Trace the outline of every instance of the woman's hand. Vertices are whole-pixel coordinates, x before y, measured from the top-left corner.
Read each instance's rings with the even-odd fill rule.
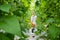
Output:
[[[32,27],[34,27],[36,25],[32,23]]]

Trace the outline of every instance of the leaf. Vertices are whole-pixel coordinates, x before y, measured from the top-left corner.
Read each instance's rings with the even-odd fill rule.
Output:
[[[49,18],[46,22],[46,23],[50,24],[48,23],[53,23],[55,20],[53,18]]]
[[[42,30],[44,28],[43,25],[41,25],[37,27],[39,28],[37,29]]]
[[[12,5],[11,7],[11,11],[16,11],[18,9],[16,5]]]
[[[17,36],[21,36],[21,33],[19,32],[21,32],[18,20],[17,20],[16,16],[6,16],[2,18],[3,20],[4,21],[0,21],[0,29],[2,29],[9,33],[19,35]]]
[[[0,40],[11,40],[3,34],[0,33]]]
[[[5,11],[3,12],[8,12],[9,14],[9,9],[11,8],[10,4],[3,4],[5,5],[0,5],[0,10]]]
[[[48,30],[51,37],[52,38],[56,38],[58,35],[58,28],[53,24],[51,25],[50,25]]]
[[[14,40],[14,35],[9,33],[8,33],[3,34],[11,40]]]

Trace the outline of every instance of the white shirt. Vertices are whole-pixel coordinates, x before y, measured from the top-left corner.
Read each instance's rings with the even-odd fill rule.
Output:
[[[36,25],[36,18],[37,16],[32,15],[31,18],[31,22]]]

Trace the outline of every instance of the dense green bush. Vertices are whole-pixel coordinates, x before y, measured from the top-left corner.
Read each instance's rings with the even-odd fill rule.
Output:
[[[39,0],[41,1],[38,0],[36,3],[36,10],[38,13],[38,18],[39,16],[38,20],[40,20],[40,24],[41,23],[39,26],[44,25],[42,26],[47,25],[48,31],[47,29],[48,32],[49,37],[48,35],[48,37],[52,39],[50,40],[59,40],[56,38],[59,38],[60,33],[59,29],[60,31],[60,0]],[[38,22],[39,22],[39,21],[36,21]],[[40,28],[40,30],[41,30],[41,29]],[[43,30],[44,30],[44,29],[43,28]]]
[[[17,35],[21,37],[21,40],[25,40],[24,39],[28,37],[26,36],[21,32],[26,30],[25,29],[27,29],[27,31],[30,27],[30,18],[32,11],[31,9],[30,11],[30,7],[31,3],[33,0],[0,0],[0,31],[2,29],[6,32],[4,33],[2,33],[0,32],[0,40],[13,40],[15,34],[16,35]],[[43,31],[47,31],[48,35],[47,40],[49,39],[54,40],[59,40],[60,36],[60,30],[59,32],[60,28],[60,0],[36,0],[35,5],[33,9],[34,10],[35,10],[37,17],[37,29],[40,30],[35,33],[39,35],[41,35],[39,34]],[[27,26],[27,24],[28,24],[28,25]],[[46,27],[45,28],[45,26],[46,26]],[[25,38],[22,38],[23,37]],[[23,29],[24,29],[24,30],[23,30]]]
[[[30,2],[26,0],[0,0],[0,29],[1,31],[1,29],[5,31],[5,33],[9,34],[8,33],[11,35],[11,38],[8,36],[10,35],[6,36],[2,34],[0,34],[0,40],[10,40],[8,39],[14,40],[12,38],[14,38],[14,35],[17,35],[21,37],[23,36],[22,31],[23,29],[20,28],[23,27],[19,24],[22,24],[22,19],[24,22],[24,18],[25,14],[29,7],[29,4]],[[24,25],[24,24],[23,23],[23,25]],[[0,33],[1,33],[2,32],[0,32]],[[12,36],[13,34],[13,37]],[[4,39],[4,37],[5,37],[5,38]]]

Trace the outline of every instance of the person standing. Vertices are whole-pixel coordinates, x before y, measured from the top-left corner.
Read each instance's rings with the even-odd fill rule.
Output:
[[[37,15],[36,17],[35,12],[33,12],[31,18],[32,29],[32,33],[34,33],[34,30],[36,26],[36,21]]]

